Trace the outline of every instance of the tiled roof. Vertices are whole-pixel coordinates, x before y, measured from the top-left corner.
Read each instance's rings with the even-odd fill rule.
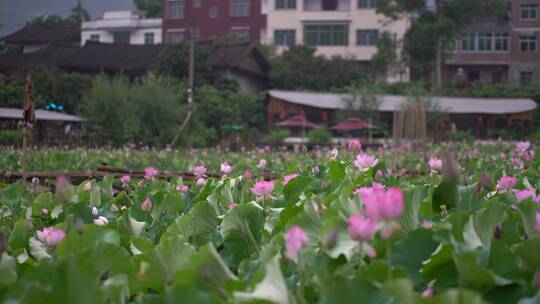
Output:
[[[62,42],[79,42],[81,38],[81,31],[79,27],[75,28],[43,28],[35,27],[28,25],[22,29],[7,36],[2,38],[1,40],[11,44],[22,44],[35,43],[39,44],[43,43]]]
[[[246,43],[227,45],[221,45],[216,47],[211,54],[209,58],[209,65],[215,68],[230,68],[253,74],[258,76],[267,77],[268,69],[268,63],[263,56],[254,45],[248,42]]]
[[[42,49],[35,52],[22,54],[12,54],[0,55],[0,71],[4,70],[31,69],[39,65],[51,65],[56,66],[63,60],[78,51],[79,47],[58,43],[54,43]]]
[[[87,41],[85,45],[76,52],[59,63],[59,67],[68,69],[105,71],[110,70],[139,71],[146,70],[159,62],[161,53],[164,47],[163,45],[140,45],[118,44],[111,44]]]
[[[440,97],[431,97],[432,102],[438,106],[441,111],[452,114],[493,114],[498,115],[524,113],[535,110],[537,106],[533,100],[529,99],[486,98],[482,98]],[[270,90],[268,96],[287,102],[300,105],[324,109],[346,109],[346,94],[320,93],[292,91]],[[408,101],[406,96],[386,95],[380,95],[379,111],[384,112],[392,112]]]

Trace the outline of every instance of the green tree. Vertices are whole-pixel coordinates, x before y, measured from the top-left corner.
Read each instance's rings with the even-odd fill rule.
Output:
[[[422,0],[377,0],[377,11],[395,19],[410,16],[417,16],[405,38],[404,50],[410,59],[411,68],[419,68],[431,72],[433,81],[432,86],[434,90],[440,90],[442,86],[442,65],[446,57],[452,52],[456,35],[467,26],[478,16],[490,14],[504,14],[507,2],[503,0],[436,0],[433,6],[428,5],[428,1]]]
[[[315,55],[316,48],[305,45],[292,47],[279,56],[272,57],[270,61],[271,66],[270,77],[271,87],[275,88],[297,90],[301,89],[308,90],[326,90],[346,87],[361,80],[367,79],[368,74],[365,68],[356,62],[344,59],[340,57],[334,57],[329,59]]]
[[[80,24],[84,21],[89,21],[90,19],[90,15],[87,10],[83,7],[81,2],[82,1],[78,0],[77,4],[71,11],[71,16],[68,18],[75,24]]]
[[[134,106],[130,103],[129,96],[129,81],[123,77],[117,77],[110,79],[105,75],[98,75],[94,81],[91,90],[84,97],[78,109],[79,114],[88,120],[87,125],[89,129],[100,144],[107,144],[120,145],[135,138],[139,122],[135,120],[136,115],[134,110]]]
[[[375,86],[363,84],[356,84],[358,85],[351,86],[347,88],[347,93],[343,99],[346,105],[346,110],[341,110],[336,112],[336,118],[340,121],[353,117],[358,118],[375,123],[379,120],[379,114],[380,96],[382,93],[378,86]]]
[[[135,0],[135,4],[138,10],[140,10],[146,12],[146,17],[151,18],[158,18],[162,16],[162,1],[160,0]]]
[[[176,45],[169,45],[160,55],[160,62],[154,70],[155,74],[161,74],[168,75],[181,80],[188,78],[189,54],[189,45],[187,42]],[[195,47],[195,87],[211,83],[211,69],[208,63],[208,60],[213,44],[208,42],[197,43]]]

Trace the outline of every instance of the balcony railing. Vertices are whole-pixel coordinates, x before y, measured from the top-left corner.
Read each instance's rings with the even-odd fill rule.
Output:
[[[350,11],[350,0],[304,0],[304,11]]]

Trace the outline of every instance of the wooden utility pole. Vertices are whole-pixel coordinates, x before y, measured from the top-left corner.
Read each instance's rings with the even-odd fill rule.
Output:
[[[187,112],[186,117],[183,122],[178,132],[175,136],[170,144],[170,147],[173,148],[177,142],[178,138],[190,120],[193,112],[193,98],[194,76],[194,64],[195,46],[195,42],[190,32],[188,32],[189,40],[189,63],[188,78],[187,101]],[[188,144],[188,148],[191,148],[191,137],[189,134]]]
[[[26,83],[26,92],[25,97],[23,103],[23,121],[22,125],[23,139],[23,147],[21,163],[22,170],[23,176],[23,183],[26,183],[27,173],[27,161],[28,147],[27,149],[28,141],[28,130],[33,127],[36,120],[35,113],[35,99],[33,95],[33,87],[32,76],[30,71],[27,76]]]

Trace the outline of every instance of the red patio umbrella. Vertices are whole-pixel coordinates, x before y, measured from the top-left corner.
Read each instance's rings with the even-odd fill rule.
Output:
[[[296,116],[289,119],[276,123],[276,126],[281,127],[294,127],[313,128],[317,129],[321,127],[320,126],[312,122],[308,121],[305,117],[301,116]]]
[[[335,130],[346,131],[350,131],[368,129],[374,129],[378,127],[374,125],[355,117],[353,117],[348,119],[333,126],[331,129]]]

